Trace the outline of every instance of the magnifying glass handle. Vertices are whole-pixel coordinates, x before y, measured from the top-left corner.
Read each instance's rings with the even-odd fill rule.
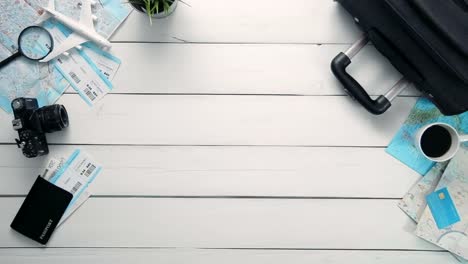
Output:
[[[0,62],[0,68],[2,68],[7,65],[18,57],[22,56],[20,52],[16,52],[16,53],[12,55],[4,60]]]

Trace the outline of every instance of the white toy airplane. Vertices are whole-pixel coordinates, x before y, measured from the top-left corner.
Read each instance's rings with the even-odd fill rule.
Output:
[[[60,13],[55,10],[55,0],[49,0],[48,7],[43,7],[45,13],[41,16],[40,21],[43,21],[50,17],[52,17],[74,31],[65,41],[54,47],[53,51],[45,58],[40,62],[47,62],[62,54],[67,54],[67,51],[75,47],[80,48],[82,43],[90,41],[94,42],[100,46],[110,48],[111,44],[108,40],[97,33],[94,27],[94,18],[91,7],[93,4],[91,0],[81,0],[81,9],[80,20],[76,21]]]

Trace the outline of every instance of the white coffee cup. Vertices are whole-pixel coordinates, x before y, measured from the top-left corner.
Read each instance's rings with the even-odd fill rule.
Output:
[[[461,143],[468,142],[468,135],[460,135],[455,128],[448,124],[439,122],[427,125],[421,128],[417,133],[415,139],[415,144],[421,153],[428,159],[437,162],[444,162],[449,160],[453,158],[459,150]],[[429,133],[433,132],[435,127],[441,131],[442,127],[448,133],[441,133],[449,138],[443,138],[437,142],[427,142],[427,137],[429,137]],[[428,146],[423,146],[423,144],[441,144],[443,148],[439,149],[440,155],[428,155]],[[437,147],[437,145],[432,145],[431,148]]]

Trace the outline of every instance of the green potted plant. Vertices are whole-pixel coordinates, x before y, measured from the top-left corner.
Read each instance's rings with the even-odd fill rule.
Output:
[[[150,24],[152,24],[152,18],[163,18],[168,16],[173,13],[177,6],[178,0],[129,0],[129,2],[134,8],[140,12],[147,14],[150,20]]]

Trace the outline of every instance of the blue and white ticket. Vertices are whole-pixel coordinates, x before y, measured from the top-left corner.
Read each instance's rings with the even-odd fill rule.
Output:
[[[116,57],[108,52],[104,51],[94,44],[90,42],[88,42],[83,45],[84,49],[83,48],[84,53],[88,56],[104,76],[107,80],[113,80],[121,64],[121,60]]]
[[[66,161],[65,158],[53,158],[51,159],[50,159],[44,172],[42,176],[45,180],[50,181],[50,179],[54,177],[56,174],[61,168],[65,162]]]
[[[92,193],[92,189],[90,184],[88,184],[88,187],[84,189],[81,193],[77,198],[74,203],[69,206],[60,220],[58,224],[59,227],[62,223],[63,223],[80,207],[89,199]]]
[[[73,194],[73,198],[60,222],[61,223],[67,219],[71,214],[91,196],[90,185],[100,173],[103,167],[91,157],[91,155],[81,150],[75,150],[71,156],[62,165],[59,159],[53,160],[48,164],[54,163],[54,165],[48,167],[44,176],[47,180],[45,176],[48,171],[51,172],[52,177],[48,180],[55,185]],[[57,173],[53,173],[54,168],[58,168]]]
[[[50,180],[50,182],[63,189],[73,194],[74,197],[70,205],[73,204],[74,200],[78,197],[82,190],[87,187],[88,184],[92,182],[102,169],[102,166],[95,161],[89,154],[83,151],[79,150],[75,150],[68,160],[64,164],[56,174]]]
[[[120,66],[121,62],[118,58],[103,50],[91,43],[85,43],[81,49],[72,48],[68,52],[68,56],[62,55],[57,58],[54,62],[57,69],[78,93],[89,106],[92,106],[114,88],[111,81]],[[60,24],[48,21],[44,24],[54,37],[54,41],[59,44],[65,40],[67,35],[71,32]]]
[[[104,97],[109,92],[112,90],[112,84],[102,73],[87,55],[81,50],[71,49],[68,56],[60,56],[56,61],[57,68],[88,105],[91,106]]]
[[[80,151],[77,156],[75,151],[69,160],[63,158],[54,158],[50,159],[42,175],[42,178],[53,183],[53,180],[56,185],[70,192],[73,192],[73,199],[58,224],[59,227],[62,224],[82,205],[91,197],[92,191],[91,184],[94,179],[98,175],[100,171],[98,163],[93,161],[90,155]],[[86,172],[82,173],[78,173],[80,166],[75,166],[80,163],[81,163],[82,172],[86,167]],[[72,169],[71,177],[67,171]],[[90,174],[83,180],[82,176]],[[73,171],[74,168],[78,168],[78,172],[76,169],[74,174]],[[60,176],[57,174],[63,169]],[[72,157],[74,161],[71,161]],[[79,188],[75,187],[79,185]]]

